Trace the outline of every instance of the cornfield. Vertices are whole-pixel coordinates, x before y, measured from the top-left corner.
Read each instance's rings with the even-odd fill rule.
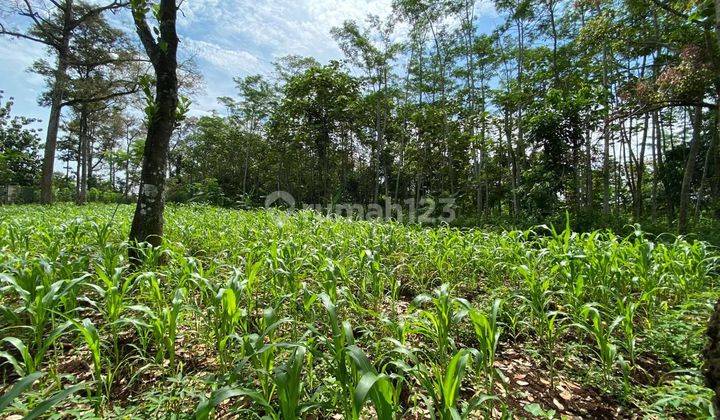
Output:
[[[555,417],[712,417],[711,392],[704,388],[700,372],[704,327],[717,294],[718,252],[706,243],[667,236],[654,238],[637,229],[625,238],[606,231],[578,234],[564,227],[540,226],[527,231],[494,232],[323,217],[312,212],[236,211],[204,206],[170,207],[167,215],[164,247],[141,247],[142,263],[129,265],[127,234],[132,207],[59,205],[54,207],[0,206],[0,413],[35,418],[251,418],[292,419],[429,418],[433,419]]]

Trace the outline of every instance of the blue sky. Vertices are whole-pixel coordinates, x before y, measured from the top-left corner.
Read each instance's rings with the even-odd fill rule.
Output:
[[[204,90],[194,100],[193,113],[202,114],[218,108],[216,97],[234,95],[233,77],[259,73],[269,73],[272,69],[272,61],[289,54],[312,56],[322,62],[343,56],[330,35],[330,29],[348,19],[363,20],[369,13],[386,16],[390,13],[392,0],[186,0],[182,7],[178,27],[184,52],[194,55],[204,79]],[[0,36],[0,88],[6,97],[15,97],[14,113],[44,119],[49,111],[37,105],[38,94],[45,87],[42,78],[26,71],[34,60],[49,55],[43,47],[32,42]],[[477,12],[479,28],[496,26],[497,18],[490,1],[478,0]],[[112,19],[129,24],[129,15],[124,12]],[[15,25],[21,27],[22,21],[15,20]]]

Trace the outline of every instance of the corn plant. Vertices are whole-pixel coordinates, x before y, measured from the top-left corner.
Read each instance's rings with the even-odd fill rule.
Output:
[[[304,363],[306,351],[305,347],[299,346],[294,349],[287,363],[282,367],[276,370],[274,374],[274,381],[277,391],[280,408],[281,419],[297,419],[301,418],[301,398],[303,394],[302,370]]]
[[[146,323],[133,322],[137,325],[147,327],[153,336],[156,352],[155,359],[156,363],[162,363],[163,360],[168,360],[171,368],[175,368],[176,356],[176,348],[175,350],[178,328],[178,324],[181,322],[183,306],[187,293],[186,289],[180,288],[175,291],[172,301],[169,305],[165,304],[159,307],[152,308],[142,305],[134,305],[129,308],[139,312],[146,316]]]
[[[452,328],[460,322],[468,312],[467,308],[470,304],[459,298],[452,297],[450,293],[450,285],[444,284],[434,291],[433,295],[420,294],[413,301],[413,307],[420,307],[426,304],[430,309],[420,309],[418,312],[418,320],[413,324],[415,331],[420,333],[433,340],[437,347],[439,359],[442,363],[447,359],[448,353],[455,348],[455,343],[451,334]]]
[[[550,378],[553,385],[555,376],[555,357],[556,343],[563,330],[561,312],[551,309],[554,304],[553,298],[556,293],[550,287],[550,278],[540,279],[537,273],[524,264],[516,268],[524,280],[524,290],[517,295],[522,303],[522,310],[530,315],[528,322],[530,330],[535,332],[540,341],[550,374]],[[559,237],[564,238],[562,242],[563,246],[569,240],[566,233]]]
[[[305,362],[306,348],[302,346],[295,346],[288,360],[284,365],[279,367],[270,375],[273,385],[273,393],[268,395],[246,388],[237,388],[227,387],[213,393],[210,399],[203,400],[195,411],[194,418],[199,419],[207,419],[211,411],[222,402],[233,397],[242,396],[247,397],[264,409],[266,418],[277,420],[290,420],[301,419],[303,412],[311,405],[303,404],[302,399],[304,392],[302,376],[302,370]],[[274,407],[272,395],[277,391],[277,400],[279,407]]]
[[[12,363],[16,370],[28,374],[35,372],[42,362],[46,353],[58,337],[60,337],[68,326],[67,324],[55,325],[54,318],[58,310],[62,310],[61,301],[64,296],[72,293],[78,287],[85,282],[86,277],[82,277],[72,280],[60,280],[53,282],[47,277],[48,273],[43,269],[37,267],[22,277],[1,276],[0,280],[6,285],[1,290],[16,292],[22,306],[19,311],[4,310],[5,319],[11,318],[13,324],[21,323],[21,317],[27,317],[30,325],[22,326],[16,326],[19,331],[27,330],[31,333],[29,338],[6,337],[4,341],[14,347],[21,355],[24,367],[19,364],[10,354],[6,353],[0,355]],[[47,334],[49,327],[51,331]]]
[[[96,272],[97,277],[101,280],[101,284],[95,284],[91,283],[87,285],[94,289],[98,294],[102,302],[100,303],[94,301],[89,298],[84,298],[103,316],[111,332],[115,359],[116,363],[119,362],[120,352],[118,345],[119,331],[122,316],[128,307],[128,296],[131,292],[134,286],[136,278],[135,274],[130,273],[126,275],[123,268],[115,265],[120,261],[110,260],[106,258],[103,265],[98,266]]]
[[[337,395],[346,416],[351,417],[353,412],[351,385],[353,379],[347,365],[347,346],[354,344],[354,339],[351,326],[347,321],[342,322],[338,317],[336,305],[327,294],[322,294],[318,297],[328,316],[328,322],[330,329],[330,339],[326,339],[324,334],[318,334],[322,341],[328,348],[331,357],[329,362],[332,367],[335,379],[342,389],[342,393]]]
[[[620,315],[616,319],[611,327],[613,330],[619,325],[623,334],[622,344],[629,357],[631,364],[635,366],[637,349],[636,350],[637,340],[637,334],[635,324],[636,313],[639,305],[648,295],[644,295],[639,302],[635,302],[626,297],[618,301],[617,309]]]
[[[371,401],[378,419],[394,419],[401,413],[400,394],[405,378],[397,373],[389,374],[378,372],[361,349],[355,345],[347,346],[347,353],[358,372],[359,379],[353,393],[353,402],[352,419],[359,419],[364,405],[367,401]],[[397,366],[402,366],[406,372],[410,372],[410,367],[396,361],[392,361]]]
[[[479,363],[481,370],[487,378],[487,383],[486,390],[492,393],[494,380],[498,376],[494,366],[497,348],[502,331],[498,324],[498,319],[502,304],[502,300],[496,299],[493,303],[491,311],[487,315],[474,308],[470,308],[469,316],[474,328],[478,344],[477,348],[479,356]]]
[[[593,304],[586,304],[584,311],[587,322],[583,324],[576,324],[576,326],[593,337],[596,342],[597,347],[595,350],[601,364],[603,375],[606,383],[610,381],[612,374],[613,367],[618,360],[618,354],[616,345],[612,343],[613,339],[612,334],[617,324],[613,323],[609,325],[603,321],[599,311]]]
[[[417,366],[413,373],[416,379],[427,394],[425,398],[432,419],[444,420],[466,418],[469,412],[463,413],[459,405],[460,401],[460,388],[466,372],[466,368],[471,358],[471,352],[466,349],[462,349],[453,355],[449,360],[446,366],[434,365],[428,367],[424,365]]]
[[[45,335],[40,343],[35,342],[35,347],[30,347],[20,339],[16,337],[4,337],[0,342],[15,350],[15,353],[19,355],[20,359],[11,353],[6,351],[0,351],[0,358],[4,359],[13,366],[16,373],[20,376],[32,374],[38,371],[41,367],[47,352],[55,342],[59,338],[63,335],[71,324],[66,322],[57,327],[46,336]]]
[[[33,409],[26,414],[23,418],[32,420],[43,415],[58,403],[84,388],[86,385],[81,383],[61,390],[53,394],[49,397],[35,404]],[[26,390],[30,388],[34,383],[45,375],[43,372],[36,372],[21,378],[4,394],[0,398],[0,412],[4,412],[13,402],[19,396]]]
[[[96,386],[96,395],[95,406],[96,412],[99,412],[100,405],[105,391],[109,394],[111,385],[113,380],[112,369],[108,365],[107,374],[104,378],[103,375],[102,352],[102,346],[100,334],[91,320],[86,318],[81,321],[71,319],[70,322],[74,325],[90,352],[92,357],[93,376]]]
[[[362,269],[363,275],[361,275],[360,289],[363,294],[367,294],[369,287],[372,295],[376,298],[381,299],[384,295],[386,291],[386,278],[382,271],[381,265],[378,256],[371,250],[367,249],[360,252],[360,262]]]
[[[248,331],[248,312],[241,299],[245,296],[245,291],[247,284],[241,281],[237,270],[234,275],[221,287],[215,287],[211,284],[207,285],[208,289],[213,290],[215,294],[210,298],[209,307],[209,322],[213,332],[215,343],[222,364],[228,364],[228,352],[231,341],[239,339],[238,332]]]
[[[297,293],[300,287],[300,270],[303,264],[302,251],[297,243],[290,241],[285,241],[282,243],[274,243],[269,249],[269,265],[276,278],[280,281],[280,286],[292,294]]]
[[[283,325],[288,323],[292,320],[286,318],[280,319],[277,308],[266,308],[263,312],[262,319],[259,324],[259,332],[245,335],[236,339],[242,341],[242,347],[244,356],[240,364],[235,370],[236,377],[240,377],[240,370],[248,362],[253,369],[261,374],[259,380],[261,389],[263,394],[268,400],[272,399],[273,390],[269,372],[273,371],[275,361],[275,357],[278,345],[275,341],[276,330]],[[282,303],[282,301],[278,303],[278,308]]]

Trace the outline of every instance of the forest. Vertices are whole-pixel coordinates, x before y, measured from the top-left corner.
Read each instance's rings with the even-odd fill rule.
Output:
[[[231,89],[204,106],[218,79],[189,35],[197,10],[244,12],[245,0],[216,4],[177,0],[6,0],[0,7],[0,42],[40,48],[27,69],[2,68],[0,94],[0,418],[260,418],[264,419],[715,418],[720,408],[720,252],[720,0],[387,0],[387,13],[378,13],[369,1],[354,0],[364,19],[345,19],[327,32],[336,56],[306,55],[289,50],[271,57],[261,73],[232,68]],[[12,94],[20,89],[10,78],[21,70],[28,84],[40,79],[33,114]],[[283,0],[260,2],[283,10]]]

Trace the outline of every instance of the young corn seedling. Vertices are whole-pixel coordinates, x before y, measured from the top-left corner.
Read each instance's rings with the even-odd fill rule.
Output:
[[[560,312],[551,310],[554,304],[552,299],[555,292],[550,289],[550,282],[549,278],[541,280],[537,277],[537,273],[526,266],[522,265],[517,268],[524,280],[524,289],[518,296],[523,303],[521,311],[525,311],[530,315],[529,324],[529,330],[534,331],[539,339],[544,354],[546,358],[552,384],[554,387],[555,369],[555,351],[557,341],[563,330],[561,322],[563,318],[559,318]]]
[[[270,253],[269,260],[269,265],[276,278],[280,280],[282,288],[293,295],[297,293],[300,288],[300,274],[299,269],[303,266],[303,261],[300,255],[302,251],[297,243],[291,241],[287,241],[283,243],[275,243],[269,249]]]
[[[418,313],[418,320],[413,326],[415,331],[433,340],[437,346],[439,360],[442,362],[446,361],[450,350],[455,350],[455,343],[451,333],[452,328],[456,325],[464,318],[468,311],[469,303],[463,299],[451,297],[450,288],[448,284],[444,284],[434,291],[433,295],[420,294],[412,302],[413,307],[420,307],[426,304],[430,309],[420,309]]]
[[[639,302],[633,302],[627,297],[619,300],[617,309],[620,314],[613,323],[611,327],[613,330],[619,325],[622,330],[623,336],[622,344],[628,354],[631,363],[634,367],[637,351],[636,347],[637,341],[637,337],[635,329],[635,318],[638,307],[638,305],[643,302],[645,294]]]
[[[209,418],[210,412],[218,405],[228,399],[239,396],[247,397],[264,410],[266,418],[274,420],[298,420],[303,418],[303,413],[312,406],[301,402],[304,394],[303,373],[307,349],[303,346],[291,346],[293,350],[288,360],[281,366],[277,368],[272,372],[264,372],[270,377],[272,384],[272,390],[269,395],[246,388],[239,388],[227,387],[214,392],[210,399],[204,399],[195,411],[194,418],[200,420]],[[279,407],[275,406],[273,396],[277,392],[277,403]]]
[[[26,350],[21,352],[24,366],[23,371],[28,374],[34,372],[41,364],[47,351],[54,342],[64,331],[68,325],[64,324],[55,327],[54,317],[58,313],[64,312],[60,304],[65,295],[71,294],[86,281],[86,276],[71,280],[59,280],[51,283],[49,278],[38,284],[38,276],[25,276],[20,278],[3,275],[0,279],[5,285],[1,290],[6,291],[15,290],[22,305],[20,311],[5,311],[8,316],[19,322],[22,315],[29,319],[29,325],[21,327],[30,331],[31,338],[24,341],[18,338],[12,337],[10,341],[6,341],[18,350],[22,347]],[[3,357],[9,360],[9,353],[4,353]],[[36,269],[31,272],[42,276]],[[47,332],[48,328],[52,329],[48,336]],[[20,364],[13,365],[17,370]]]
[[[353,393],[353,404],[352,419],[359,419],[365,402],[370,401],[375,409],[375,414],[378,419],[395,419],[401,412],[401,407],[399,402],[400,392],[404,378],[396,374],[378,373],[363,351],[355,345],[347,346],[347,353],[354,365],[359,377]]]
[[[261,373],[259,380],[263,394],[268,400],[272,400],[273,389],[271,381],[269,379],[269,372],[273,371],[277,346],[275,342],[275,338],[278,328],[292,320],[286,318],[282,319],[279,318],[277,309],[283,304],[282,300],[278,303],[276,308],[265,308],[262,319],[259,324],[259,332],[246,335],[238,339],[242,340],[244,357],[242,361],[235,370],[235,377],[241,377],[243,367],[246,362],[250,363],[254,370]]]
[[[551,311],[545,313],[543,320],[544,320],[543,336],[541,338],[547,361],[550,377],[551,387],[555,388],[556,367],[556,352],[557,342],[564,329],[563,318],[558,318],[561,313],[557,311]]]
[[[275,371],[274,376],[274,382],[276,387],[280,409],[281,419],[300,419],[302,414],[301,400],[303,393],[302,371],[305,359],[306,350],[305,347],[299,346],[294,349],[289,359],[285,365]]]
[[[486,389],[487,393],[493,393],[493,388],[494,380],[498,375],[494,366],[497,348],[502,331],[498,324],[498,319],[502,304],[502,300],[496,299],[493,303],[491,312],[487,315],[474,308],[470,308],[469,316],[474,328],[478,342],[477,350],[480,356],[479,361],[479,365],[487,380]]]
[[[338,298],[338,284],[346,284],[348,281],[348,275],[347,271],[343,265],[327,257],[321,270],[323,274],[322,287],[324,292],[329,296],[331,300],[336,301]]]
[[[110,391],[110,387],[113,381],[112,370],[108,368],[107,375],[103,378],[103,367],[101,354],[102,350],[102,345],[100,335],[96,327],[89,319],[86,318],[79,322],[72,319],[69,321],[75,326],[81,337],[87,346],[92,356],[93,376],[96,386],[96,391],[95,408],[96,414],[99,413],[103,398],[103,389],[109,396]]]
[[[317,335],[320,340],[329,350],[331,357],[329,362],[332,367],[336,382],[342,387],[342,393],[335,394],[339,399],[346,417],[351,418],[353,414],[353,395],[351,391],[351,383],[353,383],[353,378],[347,366],[347,346],[354,344],[354,339],[351,326],[347,321],[341,322],[337,314],[337,308],[335,304],[328,295],[323,293],[319,297],[321,303],[325,309],[328,315],[328,319],[331,335],[328,340],[326,334],[318,333]]]
[[[186,289],[180,288],[175,291],[173,298],[170,304],[164,304],[159,307],[152,308],[142,305],[134,305],[129,308],[135,311],[143,313],[146,317],[148,323],[142,324],[135,322],[136,325],[144,326],[149,329],[152,335],[155,346],[155,362],[161,364],[164,360],[168,360],[171,369],[175,368],[176,358],[176,353],[175,344],[177,339],[178,325],[182,319],[182,312],[187,293]]]
[[[238,332],[242,331],[247,332],[248,326],[248,314],[247,309],[243,304],[242,299],[245,295],[246,283],[242,282],[238,275],[233,275],[226,283],[223,287],[215,288],[209,283],[208,288],[216,291],[209,303],[209,319],[215,341],[215,345],[218,352],[221,363],[225,365],[229,362],[228,355],[229,347],[233,339],[239,341]]]
[[[55,405],[87,386],[83,383],[60,390],[49,397],[36,403],[32,409],[22,418],[26,420],[33,420],[43,415]],[[16,398],[22,394],[25,390],[30,388],[37,380],[45,375],[41,372],[37,372],[21,378],[4,394],[0,398],[0,413],[4,413],[9,414],[5,411]]]
[[[71,323],[63,323],[56,328],[48,335],[44,337],[40,345],[31,349],[27,344],[17,337],[4,337],[0,342],[13,349],[15,353],[19,355],[19,359],[14,355],[7,351],[0,351],[0,358],[5,359],[13,368],[18,376],[25,376],[37,372],[40,368],[44,360],[46,353],[59,337],[63,335]]]
[[[595,350],[601,364],[604,381],[609,384],[612,374],[613,368],[618,359],[617,347],[612,342],[612,333],[617,324],[612,324],[608,326],[602,319],[600,313],[596,307],[591,304],[586,304],[584,312],[587,321],[583,324],[576,324],[577,327],[589,334],[595,339],[597,347]]]
[[[363,269],[363,273],[368,273],[361,276],[361,290],[364,295],[368,293],[368,283],[372,289],[371,294],[377,299],[376,302],[380,302],[384,296],[386,289],[386,278],[382,272],[381,265],[377,254],[370,250],[366,249],[360,253],[360,262]]]
[[[468,363],[471,359],[471,352],[467,349],[461,349],[450,358],[446,366],[436,365],[429,367],[420,364],[412,371],[416,379],[427,394],[424,398],[432,419],[447,420],[454,420],[466,418],[469,414],[469,410],[462,412],[460,408],[460,389]]]
[[[122,317],[124,312],[127,308],[127,297],[134,287],[136,276],[135,274],[124,275],[123,267],[114,267],[110,265],[99,265],[96,271],[97,277],[101,280],[101,284],[89,284],[98,294],[102,300],[102,304],[93,301],[87,297],[84,299],[99,311],[103,316],[111,331],[115,360],[119,364],[120,352],[118,341],[119,337],[119,327],[123,322]]]

